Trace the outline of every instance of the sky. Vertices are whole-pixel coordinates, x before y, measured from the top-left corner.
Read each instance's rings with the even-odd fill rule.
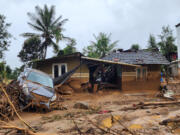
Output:
[[[120,48],[127,49],[133,44],[139,44],[142,48],[146,48],[148,39],[150,34],[152,34],[157,37],[158,41],[158,36],[161,32],[163,26],[169,25],[173,31],[175,37],[176,35],[175,25],[180,23],[180,0],[0,0],[0,14],[6,15],[6,22],[11,23],[11,27],[7,30],[14,36],[11,40],[11,45],[8,50],[5,54],[5,59],[8,65],[9,65],[13,68],[21,66],[22,64],[17,56],[22,47],[23,43],[25,39],[19,35],[25,32],[35,32],[29,27],[27,22],[31,20],[27,17],[27,12],[35,13],[35,5],[42,7],[46,4],[49,6],[54,5],[56,8],[56,17],[61,15],[69,20],[64,26],[65,29],[64,34],[65,35],[76,39],[77,43],[76,47],[80,52],[86,46],[90,44],[90,41],[94,40],[93,34],[98,35],[99,32],[103,32],[108,34],[111,33],[111,40],[114,41],[119,40],[118,44],[116,48]],[[52,49],[53,48],[49,48],[47,56],[48,58],[54,56]],[[60,48],[64,48],[66,44],[61,42],[59,44]]]

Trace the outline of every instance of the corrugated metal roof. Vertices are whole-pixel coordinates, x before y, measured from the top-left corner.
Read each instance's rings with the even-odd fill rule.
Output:
[[[122,62],[130,64],[162,64],[166,65],[170,64],[169,62],[161,53],[157,52],[153,52],[145,50],[139,50],[139,51],[123,52],[114,52],[102,58],[103,59],[105,60],[116,61]]]

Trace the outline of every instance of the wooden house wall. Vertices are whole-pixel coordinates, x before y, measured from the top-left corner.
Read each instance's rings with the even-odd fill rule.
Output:
[[[122,90],[158,90],[160,86],[160,65],[144,65],[143,68],[147,68],[146,78],[141,77],[140,79],[137,79],[137,71],[136,73],[137,68],[135,67],[131,67],[123,66],[122,75]]]

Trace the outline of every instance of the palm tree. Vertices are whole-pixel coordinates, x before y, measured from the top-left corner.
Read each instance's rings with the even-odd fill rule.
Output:
[[[94,35],[93,35],[96,41],[91,41],[91,45],[90,45],[83,49],[84,54],[88,56],[89,57],[94,57],[99,58],[103,57],[108,53],[117,45],[118,41],[115,41],[111,43],[111,34],[108,34],[110,35],[101,32],[98,36]]]
[[[117,45],[118,41],[113,41],[115,42],[111,43],[111,34],[108,35],[104,33],[99,33],[99,35],[97,36],[94,35],[94,37],[96,40],[96,42],[91,41],[92,45],[96,46],[97,50],[97,52],[99,55],[99,57],[103,57],[108,53]]]
[[[46,4],[45,6],[44,4],[44,8],[42,9],[38,6],[35,7],[36,14],[30,13],[26,14],[30,17],[31,21],[32,22],[28,22],[28,25],[32,27],[32,28],[38,32],[39,33],[23,33],[22,35],[25,37],[32,37],[36,36],[41,38],[42,42],[42,48],[41,48],[43,51],[43,59],[47,58],[46,57],[47,49],[49,46],[52,46],[54,50],[54,51],[56,54],[59,50],[58,42],[61,40],[66,39],[70,39],[62,34],[62,32],[64,29],[62,27],[65,22],[67,22],[67,19],[62,19],[62,16],[60,16],[57,18],[55,18],[55,7],[53,6],[52,5],[49,9]]]

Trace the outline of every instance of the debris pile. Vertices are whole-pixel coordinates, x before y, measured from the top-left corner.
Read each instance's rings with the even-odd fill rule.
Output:
[[[3,85],[5,84],[0,85],[0,119],[3,120],[12,120],[15,114],[14,110],[13,109],[8,100],[8,99],[9,98],[12,103],[17,111],[18,112],[22,112],[23,110],[27,110],[28,108],[33,109],[31,108],[36,108],[33,110],[41,110],[40,106],[33,106],[32,102],[30,102],[27,104],[25,104],[25,99],[22,98],[25,97],[23,91],[22,93],[22,88],[23,87],[19,86],[19,82],[18,82],[14,80],[7,85]],[[63,107],[62,104],[63,100],[61,95],[59,94],[57,94],[57,99],[55,101],[50,104],[50,110],[63,110],[68,108]],[[4,89],[5,91],[5,92],[3,91]],[[6,91],[7,95],[5,93]],[[8,96],[8,98],[6,97]]]
[[[0,114],[1,118],[0,119],[1,119],[5,120],[4,119],[8,120],[9,119],[13,119],[15,113],[8,100],[3,90],[2,89],[6,90],[7,93],[9,98],[15,107],[17,111],[20,111],[20,102],[19,98],[21,93],[22,95],[22,89],[18,84],[16,81],[12,81],[11,83],[6,86],[2,85],[0,91]]]

